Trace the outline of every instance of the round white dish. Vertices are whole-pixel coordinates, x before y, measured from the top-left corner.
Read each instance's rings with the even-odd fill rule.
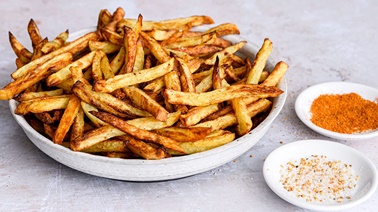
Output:
[[[363,98],[372,101],[376,101],[378,97],[378,89],[373,88],[368,86],[355,83],[347,82],[327,82],[310,87],[302,91],[298,96],[295,103],[295,110],[297,115],[302,122],[310,128],[315,131],[325,136],[332,138],[343,140],[358,140],[367,139],[378,136],[378,129],[371,131],[364,132],[351,134],[346,134],[334,132],[320,127],[314,124],[311,120],[312,115],[310,111],[311,106],[313,101],[318,97],[323,94],[347,94],[353,92],[359,94]]]
[[[355,206],[363,202],[373,195],[377,188],[378,184],[378,174],[375,165],[365,156],[360,152],[348,146],[335,142],[323,140],[303,140],[290,143],[282,146],[276,149],[269,154],[264,163],[263,170],[263,174],[266,182],[271,189],[279,196],[283,199],[292,204],[307,209],[321,211],[329,211],[344,210]],[[340,160],[348,164],[351,164],[356,174],[360,177],[357,183],[356,189],[352,195],[350,200],[343,201],[342,203],[323,203],[307,202],[304,200],[296,197],[284,189],[280,181],[281,173],[280,175],[281,166],[290,161],[310,156],[312,155],[325,155],[327,158],[335,160]]]
[[[283,77],[277,87],[285,92],[273,100],[273,107],[267,118],[248,134],[234,141],[227,144],[211,150],[196,154],[159,160],[122,159],[102,157],[80,152],[75,152],[60,145],[56,145],[51,141],[34,130],[26,121],[23,117],[15,114],[16,101],[10,100],[10,109],[13,116],[29,138],[39,149],[52,158],[61,163],[74,169],[93,175],[114,179],[132,181],[155,181],[175,179],[185,177],[207,171],[222,165],[238,157],[247,151],[258,142],[261,137],[265,134],[274,120],[281,111],[286,99],[287,91],[286,81]],[[260,48],[249,42],[241,49],[241,53],[252,58]],[[91,31],[95,30],[95,28],[90,28],[69,35],[71,40]],[[241,36],[230,35],[224,38],[234,43],[244,40]],[[270,57],[267,63],[267,69],[272,70],[276,62]],[[208,29],[208,27],[197,27],[197,30],[202,31]]]

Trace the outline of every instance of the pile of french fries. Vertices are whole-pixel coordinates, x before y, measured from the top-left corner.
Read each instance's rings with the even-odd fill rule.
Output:
[[[227,23],[211,27],[205,32],[195,31],[195,26],[213,24],[212,18],[205,16],[194,16],[161,21],[145,21],[140,14],[137,19],[125,18],[125,12],[121,7],[112,13],[105,9],[100,11],[97,24],[97,29],[69,42],[67,41],[69,34],[68,30],[61,33],[52,41],[42,37],[35,22],[31,19],[28,28],[33,50],[29,51],[9,32],[9,37],[11,45],[17,57],[15,62],[18,69],[11,74],[13,81],[0,90],[0,100],[15,99],[18,103],[15,113],[23,116],[34,129],[58,144],[74,150],[111,157],[130,158],[159,159],[202,152],[231,142],[236,138],[247,134],[265,118],[271,109],[271,98],[276,97],[282,93],[276,86],[289,67],[285,62],[278,62],[271,73],[264,70],[267,61],[272,49],[272,41],[265,39],[261,48],[254,58],[244,58],[237,52],[246,44],[246,40],[235,44],[221,37],[231,34],[240,34],[237,25]]]

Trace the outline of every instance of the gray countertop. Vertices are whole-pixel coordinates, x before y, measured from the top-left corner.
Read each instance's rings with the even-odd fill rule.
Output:
[[[269,153],[284,144],[303,139],[321,139],[332,140],[316,133],[305,126],[297,117],[294,110],[295,99],[303,89],[322,82],[337,81],[355,82],[378,88],[378,26],[378,1],[291,1],[251,1],[247,0],[223,1],[199,0],[191,1],[145,0],[125,1],[85,0],[71,1],[19,0],[15,1],[3,0],[0,5],[0,87],[6,85],[10,80],[9,74],[15,70],[15,57],[8,41],[8,31],[12,32],[24,45],[31,47],[26,28],[31,17],[36,21],[42,34],[52,39],[59,33],[67,29],[73,32],[86,27],[96,25],[100,9],[107,9],[112,12],[119,6],[124,8],[127,17],[136,18],[140,12],[147,19],[158,20],[195,15],[210,15],[217,24],[231,22],[238,25],[242,36],[260,46],[266,36],[273,41],[273,53],[277,60],[286,61],[290,67],[286,77],[289,91],[287,101],[281,113],[263,138],[252,148],[236,160],[212,170],[191,177],[163,182],[147,183],[126,182],[102,178],[85,174],[62,165],[47,156],[32,144],[11,116],[7,101],[0,101],[0,211],[24,211],[29,210],[40,211],[139,211],[306,211],[284,201],[271,191],[263,179],[262,168],[264,160]],[[378,138],[360,141],[336,141],[359,150],[378,166]],[[348,211],[374,211],[378,204],[377,191],[370,199]]]

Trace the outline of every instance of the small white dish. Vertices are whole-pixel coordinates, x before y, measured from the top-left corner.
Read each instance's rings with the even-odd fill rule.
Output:
[[[372,101],[376,101],[378,97],[378,89],[373,88],[368,86],[355,83],[347,82],[329,82],[312,86],[306,89],[300,93],[296,100],[295,105],[295,110],[297,115],[302,122],[310,128],[315,131],[319,133],[328,137],[343,140],[360,140],[367,139],[378,136],[378,129],[370,131],[358,133],[350,134],[346,134],[334,132],[320,127],[314,124],[311,120],[312,115],[310,111],[311,106],[313,101],[318,97],[323,94],[347,94],[353,92],[358,94],[364,99]]]
[[[279,196],[283,199],[292,204],[306,209],[322,211],[329,211],[344,210],[355,206],[365,201],[374,194],[378,185],[378,174],[375,166],[370,159],[369,159],[360,152],[348,146],[335,142],[323,140],[303,140],[290,143],[282,146],[271,152],[264,162],[263,173],[265,180],[269,187]],[[298,198],[284,189],[281,182],[280,182],[282,165],[284,166],[287,162],[305,157],[308,157],[312,155],[324,155],[331,160],[340,160],[347,164],[351,164],[354,170],[355,174],[359,176],[356,188],[353,192],[350,200],[346,200],[339,203],[329,203],[307,202],[303,199]]]

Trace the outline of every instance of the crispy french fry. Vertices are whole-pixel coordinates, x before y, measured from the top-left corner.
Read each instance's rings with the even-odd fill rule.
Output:
[[[105,55],[103,55],[103,57],[101,59],[100,65],[102,73],[103,73],[104,79],[108,79],[114,77],[114,74],[112,70],[107,56]]]
[[[153,99],[140,89],[136,87],[130,87],[126,88],[123,88],[123,90],[135,105],[136,105],[142,109],[147,111],[151,114],[158,120],[162,121],[166,121],[168,117],[168,111]]]
[[[231,104],[236,116],[238,124],[237,123],[236,130],[237,134],[240,136],[247,134],[251,129],[253,124],[250,115],[249,117],[247,106],[243,100],[244,99],[233,99],[231,102]]]
[[[93,55],[92,66],[92,79],[93,77],[94,81],[98,81],[103,79],[103,74],[101,68],[101,60],[104,55],[106,55],[100,50],[96,50],[94,56]]]
[[[10,99],[12,98],[29,87],[37,83],[46,77],[51,73],[55,72],[65,66],[72,61],[72,53],[64,53],[59,55],[43,64],[36,69],[32,71],[10,83],[2,89],[0,91],[0,100]]]
[[[143,16],[140,14],[139,13],[137,20],[137,21],[133,27],[132,28],[133,33],[134,31],[136,38],[134,39],[138,40],[140,32],[141,31],[142,31],[143,20]]]
[[[272,50],[272,42],[268,39],[266,38],[261,48],[256,55],[254,62],[252,66],[252,69],[247,73],[247,77],[246,84],[258,84],[258,82],[260,78],[260,76],[266,64],[266,62]]]
[[[9,33],[9,40],[12,48],[14,52],[18,58],[25,63],[31,62],[30,61],[31,59],[33,54],[22,45],[10,31]]]
[[[168,38],[161,42],[161,46],[165,46],[169,44],[173,43],[191,29],[191,25],[190,23],[188,24],[183,26],[183,28],[177,31]]]
[[[133,72],[133,69],[136,57],[137,44],[137,40],[136,35],[133,30],[127,27],[124,27],[125,34],[124,39],[125,54],[126,58],[125,57],[125,62],[119,74],[122,74],[129,73]]]
[[[177,51],[184,52],[190,55],[190,56],[201,57],[205,57],[209,55],[211,55],[223,49],[219,47],[214,45],[208,45],[204,44],[206,45],[198,45],[194,46],[182,47],[176,49]]]
[[[145,140],[159,145],[163,145],[165,147],[185,154],[185,153],[181,147],[179,146],[178,142],[172,139],[153,133],[150,132],[146,130],[141,129],[129,124],[121,119],[115,116],[108,113],[102,112],[98,112],[92,111],[91,113],[97,117],[111,125],[116,128],[136,138],[141,140]]]
[[[188,111],[188,113],[181,115],[180,119],[182,123],[186,126],[192,126],[196,124],[209,115],[217,111],[219,108],[218,104],[213,104],[208,106],[202,107],[194,107]]]
[[[123,36],[122,36],[119,34],[113,31],[112,31],[105,27],[101,31],[102,35],[107,41],[116,45],[122,46],[123,44]]]
[[[81,106],[81,100],[79,105],[77,113],[76,117],[75,117],[71,127],[71,131],[70,140],[71,141],[79,139],[83,136],[85,129],[84,111],[83,110]]]
[[[232,141],[235,139],[235,134],[228,131],[221,130],[222,134],[221,135],[213,136],[206,137],[200,140],[193,142],[184,142],[180,143],[180,145],[187,154],[192,154],[209,150],[219,146],[223,145]]]
[[[26,93],[22,93],[14,98],[16,99],[14,100],[19,101],[23,101],[30,100],[36,98],[44,97],[55,96],[62,95],[63,93],[63,89],[57,89],[55,90],[48,91],[30,92]]]
[[[121,49],[121,46],[117,45],[107,41],[90,41],[89,43],[89,47],[91,51],[93,51],[100,50],[106,54],[109,54],[117,52]]]
[[[175,42],[170,43],[165,45],[164,47],[166,48],[173,49],[183,47],[194,46],[198,45],[202,45],[207,42],[211,39],[213,38],[213,34],[205,34],[200,36],[191,38],[185,38],[179,39]]]
[[[33,49],[43,40],[40,34],[39,28],[38,27],[33,19],[30,19],[29,23],[27,28],[29,36],[31,40]]]
[[[185,128],[179,127],[168,127],[166,128],[165,128],[154,130],[154,132],[160,135],[171,138],[179,142],[194,142],[204,138],[212,132],[211,128],[201,127],[183,127]]]
[[[53,40],[44,44],[41,50],[44,54],[50,53],[50,52],[55,50],[63,46],[65,43],[69,35],[69,31],[67,29],[66,31],[61,33]]]
[[[114,59],[110,62],[110,66],[113,73],[115,74],[120,70],[124,63],[125,57],[126,51],[125,53],[125,48],[123,47],[122,46],[120,50]]]
[[[44,123],[49,124],[53,124],[55,122],[60,120],[61,118],[63,113],[62,110],[56,110],[49,112],[35,113],[36,118],[40,120]]]
[[[63,140],[70,128],[76,116],[77,116],[80,105],[80,99],[74,95],[71,95],[67,104],[67,106],[59,123],[58,127],[55,132],[53,139],[54,143],[61,144],[62,144]]]
[[[95,107],[82,101],[81,103],[81,107],[82,107],[84,113],[96,127],[100,127],[106,125],[108,124],[104,122],[96,117],[89,112],[92,111],[97,111],[99,110]]]
[[[65,109],[67,105],[69,99],[69,95],[59,95],[61,96],[56,96],[46,97],[36,98],[31,100],[23,101],[19,104],[17,106],[15,110],[15,113],[19,115],[24,115],[30,112],[33,113],[40,113],[48,111],[63,109]]]
[[[269,75],[266,79],[262,84],[268,86],[276,86],[278,83],[282,78],[286,72],[288,68],[288,66],[285,62],[281,61],[277,63],[273,71]]]
[[[228,55],[231,55],[243,47],[246,43],[246,41],[242,41],[236,44],[226,48],[221,51],[220,51],[216,53],[211,57],[205,61],[205,64],[209,65],[213,65],[215,63],[216,57],[219,57],[220,61],[221,60]]]
[[[127,120],[127,123],[141,129],[148,130],[153,130],[160,129],[174,125],[179,119],[181,113],[179,112],[181,111],[176,111],[178,112],[169,113],[166,121],[165,122],[161,121],[158,120],[153,117],[146,117],[129,120]]]
[[[111,92],[117,89],[132,85],[138,84],[143,82],[147,82],[160,77],[163,76],[171,71],[172,72],[174,59],[173,58],[162,64],[149,69],[142,70],[138,72],[129,73],[115,76],[115,77],[106,80],[102,80],[98,81],[94,84],[94,88],[96,91],[103,92]]]
[[[164,96],[167,101],[172,104],[181,104],[193,106],[205,106],[237,98],[241,98],[251,96],[262,98],[273,97],[280,95],[283,91],[275,87],[270,86],[256,85],[233,85],[228,87],[204,93],[189,93],[176,91],[168,89],[164,90]]]
[[[103,28],[104,27],[109,23],[112,21],[112,14],[106,9],[101,9],[98,18],[97,28],[98,30]]]
[[[223,23],[225,24],[221,24],[215,27],[213,27],[204,32],[204,34],[207,34],[215,32],[218,37],[219,37],[231,34],[240,34],[240,32],[238,28],[235,24],[229,23]]]
[[[110,94],[105,93],[101,93],[93,91],[90,87],[81,81],[77,81],[72,88],[72,92],[78,96],[81,100],[87,103],[95,106],[100,109],[111,113],[121,117],[128,117],[132,118],[150,116],[148,112],[138,109],[115,97]]]
[[[181,80],[182,90],[186,92],[196,92],[195,84],[193,79],[192,74],[187,64],[184,60],[181,59],[176,57],[175,59],[178,61],[179,66],[179,70],[181,73]]]
[[[142,42],[139,40],[137,43],[136,49],[136,53],[135,60],[133,68],[133,72],[142,70],[144,66],[145,58],[145,54],[143,48]]]
[[[146,32],[149,36],[158,41],[163,41],[167,39],[177,32],[177,30],[165,30],[153,29],[150,31]]]
[[[50,86],[54,86],[68,79],[72,76],[70,69],[70,68],[74,66],[79,68],[80,69],[84,69],[92,65],[93,58],[95,54],[95,52],[91,52],[89,53],[77,60],[73,62],[67,66],[61,69],[55,73],[51,74],[46,80],[47,85]]]
[[[125,141],[118,138],[114,138],[114,139],[105,140],[95,144],[81,151],[91,153],[110,152],[126,152],[128,151],[128,147],[127,146],[129,141]]]
[[[12,73],[12,78],[14,79],[18,79],[37,67],[37,66],[42,64],[51,59],[66,52],[71,54],[74,55],[82,50],[88,46],[88,42],[92,40],[96,40],[100,39],[100,35],[96,32],[90,32],[77,39],[66,45],[62,47],[57,50],[52,52],[37,59],[29,63]]]
[[[154,29],[164,30],[177,29],[181,28],[181,27],[190,23],[192,27],[206,24],[213,24],[214,22],[211,17],[205,16],[193,16],[185,18],[180,18],[168,20],[158,21],[160,22],[148,21],[143,21],[142,31],[150,31]],[[119,21],[117,25],[118,28],[122,28],[125,26],[131,27],[134,26],[137,20],[133,19],[124,19],[120,21]]]
[[[151,51],[151,52],[160,63],[163,63],[169,61],[170,57],[169,56],[158,42],[149,36],[145,33],[141,31],[140,34],[140,36],[144,39],[145,43],[144,43]]]

